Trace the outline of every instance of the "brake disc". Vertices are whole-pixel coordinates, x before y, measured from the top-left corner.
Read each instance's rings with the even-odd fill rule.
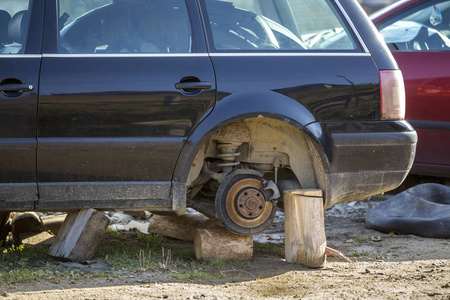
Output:
[[[221,184],[216,196],[216,212],[223,225],[232,232],[245,235],[252,235],[257,234],[265,230],[274,221],[276,210],[276,206],[272,202],[268,200],[263,192],[264,185],[261,173],[251,170],[238,170],[230,173]]]

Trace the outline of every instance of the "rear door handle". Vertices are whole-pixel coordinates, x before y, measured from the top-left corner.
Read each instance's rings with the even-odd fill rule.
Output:
[[[175,88],[184,90],[185,89],[210,89],[212,86],[213,85],[209,82],[204,81],[206,82],[199,81],[201,82],[180,82],[175,84]]]
[[[0,85],[0,91],[3,92],[23,92],[32,91],[34,90],[34,86],[30,84],[6,84],[4,85]]]

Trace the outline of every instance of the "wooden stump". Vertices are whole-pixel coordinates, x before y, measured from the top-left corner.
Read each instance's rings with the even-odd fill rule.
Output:
[[[194,232],[196,228],[201,227],[212,227],[218,225],[205,216],[201,214],[191,213],[186,213],[180,216],[174,215],[167,216],[159,215],[154,214],[151,218],[149,223],[148,232],[187,241],[194,241]]]
[[[49,255],[74,261],[81,262],[92,259],[98,247],[102,240],[109,222],[109,220],[104,214],[93,209],[84,209],[79,211],[69,213],[60,229],[55,242],[49,249]]]
[[[40,217],[37,213],[33,212],[25,212],[23,213],[15,213],[12,215],[11,226],[11,230],[14,242],[14,243],[19,244],[21,243],[20,234],[32,232],[37,233],[43,232],[44,228]]]
[[[323,205],[323,194],[321,190],[312,190],[305,189],[303,190],[297,190],[285,191],[284,195],[285,217],[285,253],[286,261],[292,263],[300,263],[311,268],[317,268],[324,267],[326,263],[326,257],[325,253],[326,247],[326,240],[324,224]]]
[[[195,255],[198,260],[211,260],[215,258],[225,260],[251,260],[253,255],[253,240],[251,236],[237,235],[221,227],[216,227],[212,228],[199,228],[195,230],[194,239],[194,247]]]

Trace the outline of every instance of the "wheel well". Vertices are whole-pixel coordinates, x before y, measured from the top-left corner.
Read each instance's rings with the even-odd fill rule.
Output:
[[[224,178],[223,174],[237,168],[252,169],[263,173],[264,177],[289,188],[323,188],[325,180],[321,158],[311,140],[298,128],[279,120],[260,117],[262,118],[251,118],[238,121],[220,129],[215,133],[203,145],[193,161],[186,183],[188,188],[190,198],[194,199],[201,189],[210,189],[212,196],[215,186]],[[280,190],[286,189],[280,186]],[[224,163],[229,166],[223,167]],[[233,151],[235,155],[230,155]]]

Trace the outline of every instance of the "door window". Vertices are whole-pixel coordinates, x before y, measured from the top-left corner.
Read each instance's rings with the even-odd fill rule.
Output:
[[[78,0],[59,0],[59,53],[99,54],[104,53],[187,53],[191,52],[191,29],[186,5],[184,0],[99,0],[92,1]]]
[[[29,0],[4,0],[0,2],[0,54],[16,54],[24,52],[27,37],[29,22]]]
[[[440,2],[435,1],[425,6],[421,6],[416,9],[413,9],[403,14],[381,27],[380,31],[391,50],[412,51],[450,51],[450,1]]]
[[[262,0],[203,0],[203,5],[206,9],[209,27],[209,33],[212,38],[215,50],[227,50],[292,51],[315,50],[356,50],[357,46],[334,5],[329,0],[274,0],[270,1]]]

